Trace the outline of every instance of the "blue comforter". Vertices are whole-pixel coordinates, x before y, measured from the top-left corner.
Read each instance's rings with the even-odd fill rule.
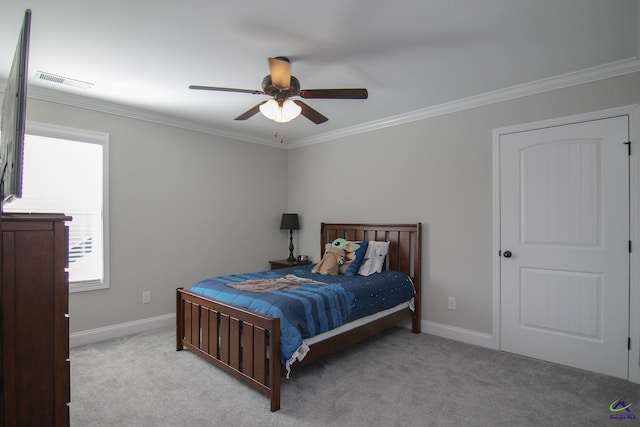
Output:
[[[349,322],[398,305],[411,300],[415,294],[412,280],[403,273],[387,271],[369,276],[322,275],[311,273],[311,265],[277,270],[209,278],[199,282],[191,288],[192,292],[217,300],[281,319],[281,360],[284,365],[292,356],[305,339],[330,330]],[[301,279],[297,289],[274,290],[269,292],[257,292],[242,290],[244,285],[257,280],[268,279],[277,280],[288,275],[294,280]],[[305,283],[306,279],[322,283]]]

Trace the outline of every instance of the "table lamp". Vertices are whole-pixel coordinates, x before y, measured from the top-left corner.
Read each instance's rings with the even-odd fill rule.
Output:
[[[289,241],[290,239],[289,248],[289,256],[286,260],[293,263],[296,259],[293,254],[294,247],[292,239],[292,230],[300,230],[299,223],[298,214],[292,213],[283,213],[282,216],[280,227],[281,230],[289,230]]]

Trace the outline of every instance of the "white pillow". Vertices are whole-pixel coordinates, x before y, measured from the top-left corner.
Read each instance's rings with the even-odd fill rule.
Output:
[[[389,242],[383,242],[369,241],[367,251],[364,257],[364,260],[358,272],[359,275],[368,276],[375,273],[380,273],[384,264],[384,260],[388,252]]]

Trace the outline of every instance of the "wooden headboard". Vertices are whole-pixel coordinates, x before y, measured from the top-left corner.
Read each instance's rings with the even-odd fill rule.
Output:
[[[324,253],[325,244],[331,242],[337,238],[343,238],[350,241],[386,241],[390,242],[388,255],[385,260],[384,269],[403,272],[412,278],[416,291],[415,303],[416,313],[420,320],[421,292],[422,231],[421,223],[411,224],[366,224],[326,223],[322,222],[321,227],[321,257]]]

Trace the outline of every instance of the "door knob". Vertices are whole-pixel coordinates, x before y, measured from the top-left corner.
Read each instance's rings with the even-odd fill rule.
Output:
[[[503,255],[505,258],[509,258],[513,255],[512,254],[511,252],[507,250],[507,252],[506,250],[503,254]]]

